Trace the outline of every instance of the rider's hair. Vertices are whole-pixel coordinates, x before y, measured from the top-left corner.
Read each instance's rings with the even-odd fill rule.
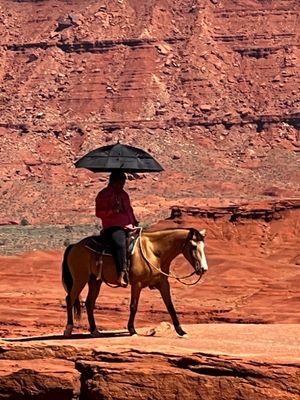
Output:
[[[113,171],[110,175],[109,179],[109,183],[124,181],[126,180],[126,174],[124,172],[120,171]]]

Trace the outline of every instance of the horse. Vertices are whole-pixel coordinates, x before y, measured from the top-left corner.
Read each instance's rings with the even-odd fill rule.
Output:
[[[172,301],[169,282],[170,272],[170,265],[174,258],[181,254],[185,257],[195,270],[190,274],[196,274],[199,280],[208,268],[204,248],[205,229],[200,231],[194,228],[175,228],[150,232],[141,232],[137,240],[134,251],[131,257],[131,266],[129,272],[129,281],[131,288],[130,315],[127,326],[130,335],[137,334],[134,325],[141,290],[146,287],[158,289],[169,313],[178,336],[186,335],[180,324]],[[88,292],[85,303],[91,337],[100,337],[101,333],[97,328],[94,317],[94,309],[96,300],[100,292],[101,284],[104,282],[110,285],[116,284],[118,276],[113,257],[109,255],[99,255],[87,247],[87,237],[74,244],[70,244],[65,250],[62,265],[62,282],[66,290],[67,320],[64,336],[70,338],[73,328],[73,315],[79,319],[81,310],[79,295],[88,283]]]

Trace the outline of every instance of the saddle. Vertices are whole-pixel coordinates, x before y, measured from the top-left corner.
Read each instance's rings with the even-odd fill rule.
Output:
[[[91,236],[86,239],[85,247],[99,255],[99,260],[103,256],[113,256],[113,247],[106,242],[103,236],[100,231],[100,235],[95,236]],[[138,227],[138,228],[133,229],[126,232],[127,234],[127,269],[129,272],[130,266],[131,256],[134,252],[138,237],[140,236],[142,228]]]

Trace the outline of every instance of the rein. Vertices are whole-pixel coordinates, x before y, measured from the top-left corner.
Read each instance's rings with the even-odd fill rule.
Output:
[[[168,273],[168,274],[163,271],[158,267],[154,265],[149,261],[145,255],[144,250],[142,246],[141,239],[142,239],[140,234],[139,239],[139,245],[141,252],[142,256],[148,265],[158,271],[163,275],[176,280],[183,284],[183,285],[190,286],[196,285],[200,280],[201,278],[201,274],[194,283],[187,283],[183,281],[183,280],[188,278],[194,275],[196,272],[195,270],[191,273],[188,275],[182,277],[178,277],[172,273]],[[182,249],[182,253],[187,243],[190,238],[190,233],[192,232],[189,232]]]

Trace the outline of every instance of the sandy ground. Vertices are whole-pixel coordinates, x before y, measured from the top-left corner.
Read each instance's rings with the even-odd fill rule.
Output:
[[[25,347],[54,346],[62,347],[73,346],[81,350],[92,349],[99,352],[109,352],[114,353],[128,351],[141,351],[146,353],[159,352],[166,355],[184,355],[194,354],[237,357],[247,359],[281,363],[300,363],[300,341],[298,324],[277,324],[269,325],[249,324],[245,325],[239,324],[213,324],[183,325],[188,335],[182,338],[176,336],[171,325],[165,321],[154,327],[155,335],[150,337],[147,333],[154,328],[144,327],[139,329],[139,334],[131,337],[126,330],[108,330],[103,332],[103,336],[99,338],[92,338],[87,334],[75,334],[73,338],[69,339],[64,338],[60,333],[51,335],[32,336],[1,339],[1,345],[9,349],[9,344]]]
[[[132,390],[131,397],[148,398],[148,387],[155,387],[154,399],[172,399],[177,392],[181,393],[179,399],[198,398],[208,385],[214,388],[205,394],[204,399],[237,398],[241,393],[251,399],[297,399],[299,394],[300,345],[299,340],[300,312],[300,289],[298,208],[285,212],[281,219],[269,221],[245,218],[233,224],[227,218],[219,220],[184,216],[179,224],[207,228],[206,251],[209,269],[198,284],[189,286],[170,278],[173,300],[180,320],[188,336],[181,339],[177,336],[158,291],[146,288],[142,292],[135,324],[138,335],[130,337],[126,329],[129,313],[130,289],[112,288],[104,285],[97,300],[95,311],[96,322],[103,335],[99,338],[90,338],[85,311],[80,322],[76,322],[72,339],[63,338],[66,318],[65,293],[61,283],[61,265],[63,250],[38,250],[0,257],[0,356],[1,360],[0,377],[1,393],[32,394],[46,396],[48,385],[52,388],[51,396],[56,396],[56,391],[65,386],[66,393],[95,393],[106,398],[124,399],[125,390]],[[180,255],[172,266],[172,272],[177,276],[187,275],[192,269]],[[157,228],[178,226],[178,221],[160,222]],[[87,293],[85,288],[82,293],[82,303]],[[166,378],[160,376],[162,369]],[[185,283],[194,283],[192,278]],[[18,385],[26,380],[26,384]]]
[[[219,224],[203,220],[198,222],[199,226],[207,226],[206,253],[209,266],[209,270],[197,285],[185,285],[173,279],[170,279],[174,304],[182,324],[215,323],[226,322],[230,323],[279,324],[300,324],[299,301],[300,297],[299,286],[300,277],[299,262],[299,243],[297,225],[292,234],[290,227],[297,215],[292,214],[279,223],[252,222],[248,223],[242,222],[232,227],[227,223]],[[9,337],[49,334],[63,331],[65,323],[65,292],[61,283],[61,270],[62,250],[51,250],[47,251],[33,251],[12,256],[0,256],[0,312],[1,316],[0,325],[1,337]],[[130,300],[130,289],[113,288],[103,285],[96,304],[96,319],[99,327],[103,329],[126,329]],[[136,319],[136,328],[171,321],[158,291],[146,288],[142,292]],[[182,276],[192,271],[183,256],[179,256],[173,263],[172,272],[177,276]],[[85,311],[82,319],[75,327],[75,333],[85,333],[88,327]],[[81,295],[84,302],[86,294],[86,288]],[[193,277],[185,282],[193,283]],[[271,240],[266,238],[266,230]],[[190,220],[185,224],[193,224]]]

